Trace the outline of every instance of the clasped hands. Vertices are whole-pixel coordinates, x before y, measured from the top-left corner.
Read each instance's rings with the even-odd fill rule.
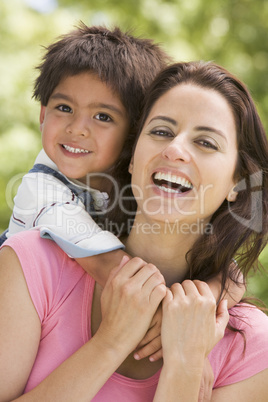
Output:
[[[163,357],[165,364],[175,354],[186,361],[196,355],[203,356],[203,365],[207,366],[206,357],[216,344],[223,336],[229,318],[226,301],[222,300],[218,306],[209,287],[205,282],[188,280],[172,285],[170,289],[166,287],[164,278],[158,269],[152,264],[148,264],[138,257],[130,259],[125,255],[119,266],[112,270],[101,295],[102,319],[102,325],[109,335],[110,341],[114,340],[123,349],[125,354],[134,353],[134,358],[138,360],[148,357],[153,362]]]

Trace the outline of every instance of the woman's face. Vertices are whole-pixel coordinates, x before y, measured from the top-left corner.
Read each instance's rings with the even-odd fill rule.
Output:
[[[235,185],[233,178],[238,155],[237,146],[235,121],[230,107],[224,97],[216,91],[196,86],[192,84],[180,84],[165,93],[154,105],[145,123],[138,141],[133,159],[129,169],[132,174],[132,180],[133,192],[136,198],[138,206],[138,214],[146,214],[147,218],[159,221],[200,222],[208,222],[213,214],[223,202]]]

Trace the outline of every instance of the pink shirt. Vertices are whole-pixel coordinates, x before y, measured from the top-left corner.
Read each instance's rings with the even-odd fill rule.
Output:
[[[70,259],[53,241],[41,239],[38,232],[34,230],[15,235],[3,243],[12,247],[18,255],[26,279],[30,294],[42,325],[41,339],[37,356],[26,386],[25,392],[29,391],[42,381],[51,372],[91,338],[91,306],[95,281],[74,261]],[[252,376],[268,367],[268,317],[256,308],[244,305],[232,309],[232,313],[236,313],[243,317],[243,321],[231,317],[234,324],[245,331],[247,341],[245,352],[243,356],[244,343],[241,335],[227,330],[225,336],[215,347],[209,355],[215,378],[214,387],[219,387],[240,381]],[[160,374],[160,372],[145,380],[134,380],[115,373],[109,379],[93,400],[97,402],[120,401],[136,402],[141,401],[152,401]]]

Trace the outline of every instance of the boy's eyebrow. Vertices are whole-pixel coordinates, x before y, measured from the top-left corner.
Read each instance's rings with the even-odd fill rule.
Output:
[[[123,116],[123,114],[121,110],[117,107],[111,104],[101,103],[91,103],[90,106],[103,108],[108,109],[115,112],[120,115]],[[52,99],[57,100],[57,99],[61,100],[72,101],[72,98],[67,95],[66,95],[62,93],[58,92],[52,95],[51,95],[50,99]]]
[[[68,101],[71,101],[71,98],[68,96],[62,93],[58,93],[60,92],[53,94],[50,96],[50,99],[64,99]]]
[[[123,116],[123,114],[121,110],[115,106],[110,104],[100,103],[95,103],[91,104],[92,106],[99,107],[103,108],[108,109],[115,112],[120,115]]]

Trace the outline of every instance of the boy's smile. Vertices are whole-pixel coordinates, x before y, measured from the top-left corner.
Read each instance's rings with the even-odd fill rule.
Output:
[[[105,173],[112,167],[119,157],[128,132],[129,124],[127,113],[118,95],[94,74],[86,72],[63,79],[55,89],[49,99],[47,106],[41,106],[40,119],[40,125],[44,150],[61,172],[69,178],[86,182],[86,176],[90,173]],[[95,179],[93,187],[98,188],[98,180]]]

